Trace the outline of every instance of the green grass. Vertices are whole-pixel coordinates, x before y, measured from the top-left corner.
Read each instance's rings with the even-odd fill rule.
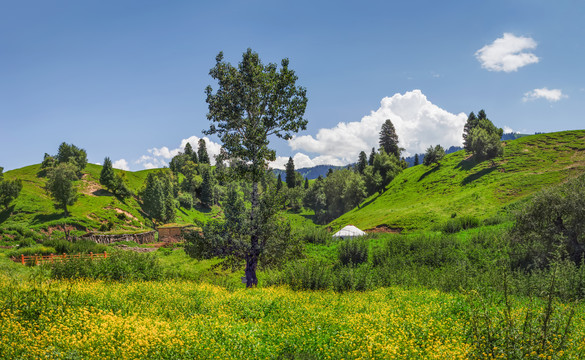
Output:
[[[8,210],[0,212],[0,228],[6,228],[21,226],[37,230],[60,229],[64,223],[80,231],[92,231],[99,230],[102,225],[112,224],[112,232],[138,232],[152,229],[152,222],[145,216],[137,199],[133,197],[121,200],[102,188],[98,181],[102,167],[94,164],[88,164],[84,171],[83,179],[76,182],[79,192],[79,197],[76,203],[69,207],[70,216],[65,218],[61,210],[55,210],[52,201],[43,188],[47,179],[37,176],[41,166],[37,164],[9,171],[4,174],[6,180],[21,179],[23,183],[23,188],[18,198],[14,201]],[[180,224],[191,224],[195,222],[205,223],[209,218],[218,216],[220,210],[217,206],[211,209],[177,209],[175,223]],[[148,174],[158,169],[133,172],[114,170],[124,176],[130,189],[136,194],[140,191]]]
[[[394,179],[381,196],[377,194],[365,200],[361,205],[330,223],[331,229],[336,230],[348,224],[352,224],[364,229],[371,229],[380,226],[405,229],[427,229],[446,221],[453,216],[471,216],[483,220],[512,210],[533,193],[545,187],[560,183],[585,171],[585,130],[579,130],[529,136],[505,142],[505,156],[476,164],[463,150],[446,156],[441,162],[441,166],[429,166],[419,165],[406,169]]]

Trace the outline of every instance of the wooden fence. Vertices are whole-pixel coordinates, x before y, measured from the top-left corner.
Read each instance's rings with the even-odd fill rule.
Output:
[[[59,262],[66,261],[73,259],[79,259],[83,258],[88,259],[107,259],[107,252],[93,254],[95,253],[90,252],[89,254],[68,254],[56,255],[52,254],[48,255],[28,255],[30,256],[21,255],[20,258],[12,258],[16,262],[20,262],[22,265],[31,264],[39,265],[45,263],[59,261]]]

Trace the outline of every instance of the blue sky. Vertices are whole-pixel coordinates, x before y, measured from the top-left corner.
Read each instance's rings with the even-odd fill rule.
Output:
[[[309,101],[306,113],[309,127],[290,142],[275,138],[271,143],[280,157],[275,166],[294,155],[297,168],[322,163],[342,164],[356,160],[359,152],[377,146],[377,130],[386,117],[392,119],[407,155],[422,151],[431,144],[458,145],[466,114],[483,109],[497,126],[521,132],[554,131],[585,128],[580,104],[585,103],[585,72],[582,64],[585,57],[585,5],[580,1],[382,1],[344,2],[294,1],[224,1],[206,2],[184,1],[2,1],[0,15],[0,165],[7,170],[41,162],[44,153],[54,154],[62,141],[87,149],[89,161],[100,164],[107,155],[121,168],[136,170],[165,165],[187,141],[196,142],[208,125],[204,88],[214,84],[208,73],[218,52],[223,51],[227,60],[236,64],[249,46],[267,63],[287,58],[299,77],[298,85],[306,87]],[[220,147],[214,137],[208,143],[212,153]]]

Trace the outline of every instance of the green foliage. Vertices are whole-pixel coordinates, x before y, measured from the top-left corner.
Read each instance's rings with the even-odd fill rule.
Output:
[[[99,244],[87,239],[81,239],[74,241],[69,241],[62,239],[53,238],[43,241],[43,245],[55,249],[55,254],[88,254],[92,252],[95,253],[102,253],[107,250],[107,246]]]
[[[56,209],[63,209],[65,216],[68,216],[68,211],[67,206],[71,206],[76,202],[78,197],[77,192],[77,188],[75,187],[74,182],[77,178],[76,170],[73,164],[67,162],[63,162],[52,168],[48,171],[46,187],[47,191],[54,201]]]
[[[481,221],[477,218],[473,216],[465,215],[463,216],[455,217],[446,221],[445,223],[441,224],[437,229],[445,233],[452,234],[464,230],[478,227],[481,225]]]
[[[382,125],[380,133],[379,141],[380,149],[389,155],[393,155],[399,159],[401,150],[398,145],[398,136],[392,123],[390,119],[387,119]]]
[[[414,166],[416,166],[420,164],[419,159],[418,152],[416,155],[415,153],[414,162]]]
[[[496,128],[493,124],[487,117],[484,111],[480,110],[477,118],[473,112],[471,112],[464,127],[463,137],[464,141],[464,148],[467,152],[471,152],[475,157],[477,161],[481,161],[494,158],[503,154],[503,148],[500,140],[504,131],[500,128]]]
[[[302,242],[307,243],[326,245],[331,240],[331,235],[326,229],[310,225],[304,225],[306,226],[299,227],[295,229],[295,234]]]
[[[7,209],[12,201],[18,197],[22,189],[22,181],[19,179],[13,180],[9,180],[3,181],[0,177],[0,207]],[[0,167],[0,176],[2,172]]]
[[[32,256],[37,255],[41,256],[53,254],[57,254],[56,249],[52,247],[39,244],[34,244],[36,245],[26,247],[18,248],[14,250],[9,251],[7,255],[9,257],[14,257],[18,259],[21,255],[28,256]]]
[[[193,206],[193,196],[189,193],[180,193],[178,199],[180,206],[181,206],[187,209],[191,209]]]
[[[367,262],[368,259],[369,245],[368,239],[359,237],[357,238],[342,239],[338,251],[338,258],[341,264],[345,266],[355,266]]]
[[[332,281],[331,267],[328,264],[312,260],[306,261],[296,261],[288,263],[282,272],[275,278],[269,279],[267,285],[278,285],[285,284],[289,285],[292,290],[324,290],[330,288]]]
[[[75,167],[77,176],[80,180],[83,171],[88,163],[87,158],[87,154],[85,150],[77,147],[77,146],[63,142],[59,146],[57,155],[55,157],[56,164],[69,163]]]
[[[361,151],[358,158],[357,169],[357,171],[362,175],[365,169],[368,164],[368,161],[366,153],[363,151]]]
[[[102,169],[100,173],[100,179],[99,177],[100,184],[104,186],[107,189],[111,191],[113,190],[115,186],[114,183],[115,179],[115,175],[114,170],[112,166],[112,163],[109,157],[105,157]]]
[[[197,152],[198,162],[201,164],[210,164],[210,159],[207,150],[206,143],[204,139],[199,139],[198,144],[198,148]]]
[[[86,258],[77,258],[66,261],[49,263],[45,265],[50,271],[52,278],[59,279],[76,279],[81,278],[120,281],[133,281],[140,280],[147,281],[158,280],[163,277],[163,270],[158,259],[155,255],[149,254],[138,253],[131,251],[119,251],[108,255],[107,259],[94,260]]]
[[[143,190],[141,195],[143,202],[143,210],[153,219],[160,222],[172,222],[176,216],[175,212],[176,204],[174,192],[176,190],[172,173],[168,171],[159,171],[155,173],[149,173],[146,179],[144,190]]]
[[[435,147],[431,146],[427,149],[425,155],[423,159],[423,163],[425,166],[429,166],[434,163],[439,164],[440,160],[445,156],[445,152],[444,148],[440,145],[436,145]]]
[[[514,250],[513,254],[514,265],[524,268],[540,268],[548,266],[556,256],[566,257],[578,264],[585,255],[585,193],[585,175],[581,175],[562,185],[544,190],[535,195],[525,208],[517,213],[515,225],[510,234]]]
[[[200,171],[202,175],[202,180],[200,193],[200,197],[201,203],[209,207],[213,204],[213,193],[214,179],[212,171],[210,167],[202,165],[200,168]]]
[[[289,157],[289,159],[286,165],[286,174],[285,178],[286,182],[288,188],[294,188],[296,184],[296,175],[294,163],[292,157]]]

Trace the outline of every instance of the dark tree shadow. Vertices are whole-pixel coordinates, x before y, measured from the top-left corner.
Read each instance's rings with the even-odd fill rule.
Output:
[[[31,224],[38,224],[46,222],[53,221],[61,219],[65,219],[67,217],[62,213],[54,213],[52,214],[39,214],[35,215]]]
[[[362,208],[370,204],[376,200],[382,195],[378,192],[376,197],[375,197],[368,201],[360,204],[359,207],[360,208]]]
[[[423,174],[421,176],[418,180],[419,183],[421,181],[429,175],[433,173],[439,169],[440,167],[440,165],[439,165],[434,166],[434,167]]]
[[[115,196],[112,193],[104,189],[100,189],[93,192],[92,193],[93,195],[98,196]]]
[[[309,220],[314,223],[315,223],[315,217],[314,213],[313,215],[308,215],[304,214],[306,215],[300,215],[303,217],[308,220]]]
[[[473,157],[470,158],[466,159],[460,161],[455,167],[455,169],[458,169],[462,171],[466,171],[470,170],[475,167],[478,163]]]
[[[212,209],[209,207],[198,204],[194,209],[202,213],[210,213]]]
[[[495,166],[493,167],[489,167],[470,175],[463,179],[461,183],[462,185],[466,185],[482,177],[483,176],[488,174],[498,169]]]
[[[14,210],[15,206],[13,205],[12,205],[0,212],[0,224],[4,223],[10,216]]]

